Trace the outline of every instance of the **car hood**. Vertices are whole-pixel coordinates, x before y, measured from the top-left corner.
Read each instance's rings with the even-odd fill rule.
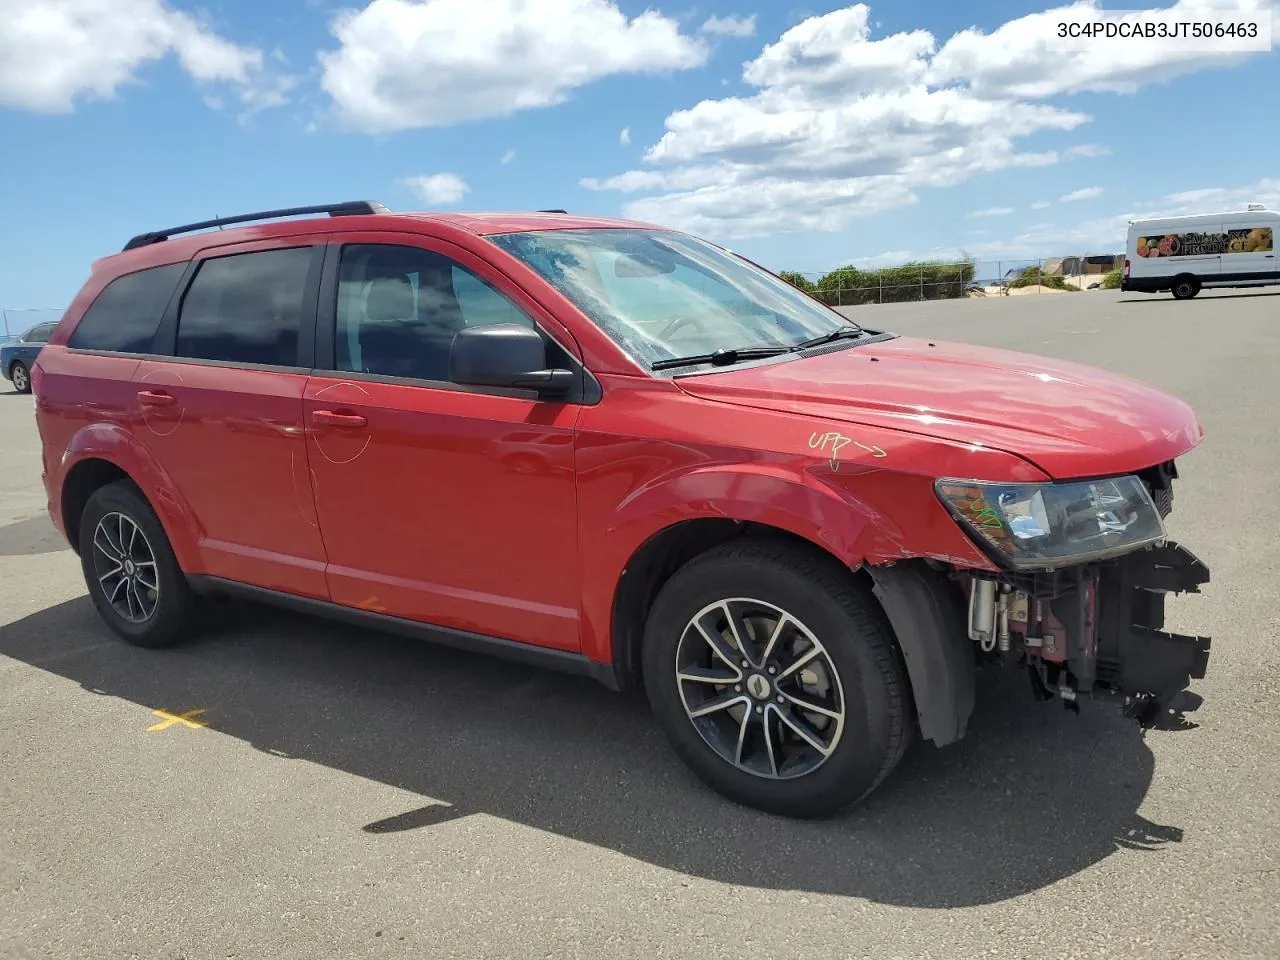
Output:
[[[1004,350],[906,337],[900,337],[788,361],[680,377],[676,381],[687,394],[711,401],[790,412],[805,416],[886,428],[998,449],[1025,459],[1055,478],[1096,476],[1142,469],[1177,457],[1198,444],[1204,432],[1189,405],[1139,381],[1089,366]]]

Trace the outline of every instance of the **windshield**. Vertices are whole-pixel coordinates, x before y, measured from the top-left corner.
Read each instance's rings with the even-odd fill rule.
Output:
[[[491,236],[487,239],[532,267],[577,306],[624,349],[641,362],[649,364],[729,350],[772,348],[779,352],[840,330],[857,331],[856,325],[772,275],[708,243],[678,233],[640,229],[592,229],[517,233]]]

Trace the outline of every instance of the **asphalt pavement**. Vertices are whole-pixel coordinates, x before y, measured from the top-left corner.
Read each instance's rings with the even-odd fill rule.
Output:
[[[0,958],[521,958],[1057,958],[1280,958],[1280,292],[1206,293],[1191,302],[1100,292],[862,308],[852,314],[871,327],[1015,349],[1095,364],[1141,378],[1192,403],[1207,428],[1206,443],[1182,461],[1170,531],[1212,567],[1206,593],[1172,601],[1168,628],[1215,637],[1195,729],[1145,734],[1106,707],[1086,705],[1081,716],[1031,702],[1024,677],[985,678],[968,738],[945,751],[920,745],[867,804],[834,821],[798,824],[733,807],[695,782],[667,750],[640,699],[611,693],[590,682],[246,605],[229,605],[196,643],[159,653],[133,649],[111,638],[87,599],[77,561],[45,518],[31,397],[0,392]]]

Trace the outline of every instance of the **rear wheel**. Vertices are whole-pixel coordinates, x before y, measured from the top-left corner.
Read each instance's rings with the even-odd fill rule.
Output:
[[[100,488],[92,494],[83,512],[79,530],[79,552],[86,584],[95,606],[112,631],[131,644],[151,648],[169,646],[186,638],[192,626],[196,601],[177,562],[164,531],[153,510],[132,482],[123,479]]]
[[[10,371],[10,378],[16,391],[20,393],[29,393],[31,390],[31,384],[29,370],[23,362],[19,361],[15,361],[12,365]]]
[[[644,677],[652,709],[676,752],[697,776],[723,795],[742,804],[785,816],[815,817],[833,814],[867,795],[893,770],[908,746],[913,728],[908,718],[909,692],[891,630],[877,603],[840,564],[786,543],[756,541],[727,544],[700,556],[678,571],[658,594],[644,632]]]
[[[1192,298],[1196,296],[1200,290],[1201,286],[1199,281],[1195,277],[1187,276],[1175,278],[1172,287],[1172,294],[1175,299],[1183,300]]]

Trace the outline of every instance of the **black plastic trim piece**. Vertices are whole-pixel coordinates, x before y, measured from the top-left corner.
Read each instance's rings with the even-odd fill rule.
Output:
[[[318,244],[312,248],[312,254],[306,278],[299,322],[297,345],[297,365],[310,371],[314,366],[316,347],[316,326],[314,322],[317,310],[318,294],[328,245]]]
[[[153,353],[166,359],[172,359],[176,349],[177,325],[179,311],[188,290],[203,260],[193,259],[188,261],[184,270],[170,298],[163,314],[152,343]]]
[[[139,234],[130,239],[123,248],[122,252],[165,241],[173,236],[223,226],[288,217],[325,214],[331,217],[390,213],[387,207],[375,201],[349,201],[340,203],[276,209],[207,220]]]
[[[328,620],[404,636],[458,649],[494,656],[538,667],[593,679],[612,689],[619,689],[613,664],[593,661],[583,655],[455,629],[363,610],[309,597],[303,597],[226,579],[204,575],[188,575],[187,579],[195,593],[206,595],[224,594],[283,608]]]
[[[1199,587],[1210,579],[1207,566],[1182,546],[1170,540],[1164,546],[1124,557],[1115,563],[1104,565],[1098,584],[1097,658],[1099,679],[1110,689],[1126,698],[1128,711],[1145,726],[1153,725],[1184,696],[1190,683],[1205,676],[1212,645],[1211,637],[1178,634],[1162,631],[1164,593],[1199,592]]]
[[[314,365],[317,370],[326,371],[333,370],[336,365],[335,346],[338,274],[342,248],[342,243],[326,243],[313,326]]]
[[[909,560],[882,567],[868,566],[864,568],[873,581],[873,592],[880,602],[895,633],[904,659],[916,707],[921,736],[941,748],[963,738],[976,700],[976,668],[973,649],[965,630],[967,619],[957,586],[943,574],[921,561]]]

